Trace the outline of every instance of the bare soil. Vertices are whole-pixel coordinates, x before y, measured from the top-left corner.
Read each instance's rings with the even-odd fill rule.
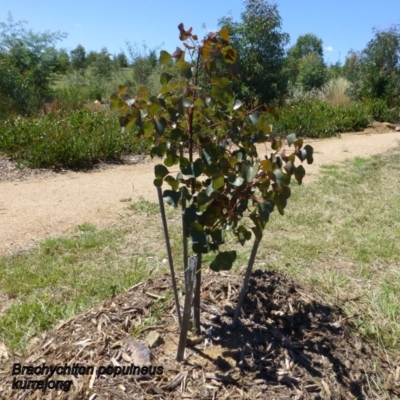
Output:
[[[71,234],[77,225],[89,222],[100,228],[115,224],[123,211],[127,199],[137,200],[141,196],[150,201],[158,201],[153,181],[155,164],[161,163],[161,159],[127,159],[125,165],[102,165],[88,172],[62,171],[58,173],[46,170],[17,169],[15,163],[0,157],[0,254],[10,254],[25,250],[45,238]],[[307,174],[304,180],[305,185],[316,177],[321,164],[334,163],[353,157],[366,157],[384,152],[393,148],[399,143],[400,133],[389,129],[384,123],[374,123],[374,125],[363,132],[355,134],[347,133],[338,138],[318,140],[305,140],[315,148],[314,164],[305,166]],[[260,155],[265,154],[265,145],[259,145]]]

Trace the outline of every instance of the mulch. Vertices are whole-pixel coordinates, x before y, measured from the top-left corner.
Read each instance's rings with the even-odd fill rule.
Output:
[[[201,296],[201,320],[203,333],[201,337],[189,335],[184,362],[175,361],[179,334],[171,291],[171,281],[168,275],[149,279],[106,301],[100,306],[77,315],[34,341],[24,358],[12,354],[0,374],[0,399],[251,399],[394,399],[400,397],[400,356],[390,355],[357,336],[352,321],[338,306],[325,304],[319,294],[294,282],[290,276],[273,271],[253,271],[238,329],[233,329],[231,325],[243,278],[241,274],[231,272],[217,273],[204,271]],[[29,390],[13,389],[12,362],[28,366],[77,364],[94,368],[93,373],[86,375],[55,375],[49,379],[72,380],[71,390]],[[148,354],[147,364],[161,369],[133,373],[127,367],[144,365]],[[159,333],[161,340],[152,347],[145,346],[147,334]],[[26,374],[17,376],[18,380],[44,378]],[[126,375],[114,375],[117,367],[125,367]],[[105,372],[107,366],[111,366],[110,375]],[[183,290],[183,282],[179,280],[179,287]],[[97,374],[103,367],[103,374]]]

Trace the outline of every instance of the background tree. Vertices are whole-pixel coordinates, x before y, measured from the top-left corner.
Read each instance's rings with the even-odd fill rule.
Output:
[[[307,92],[312,90],[321,88],[327,79],[327,70],[326,66],[321,59],[316,53],[309,53],[298,61],[298,73],[297,77],[296,84],[302,90]]]
[[[56,65],[55,72],[59,74],[66,74],[70,71],[71,65],[69,55],[66,49],[60,49],[56,54]]]
[[[123,52],[119,52],[114,58],[114,62],[116,66],[118,69],[127,68],[129,64],[128,59],[125,53]]]
[[[226,17],[219,20],[219,26],[228,28],[230,34],[232,47],[238,51],[238,63],[241,83],[235,85],[235,91],[248,103],[257,98],[262,102],[269,104],[274,101],[282,99],[286,91],[286,80],[282,72],[284,66],[285,54],[284,47],[289,43],[289,35],[281,31],[282,20],[279,14],[277,5],[264,0],[244,0],[245,8],[241,15],[241,22],[234,22],[232,17]]]
[[[1,69],[0,73],[3,77],[0,81],[1,86],[0,91],[9,99],[5,102],[17,113],[28,114],[33,112],[39,108],[41,103],[51,96],[51,84],[54,78],[54,74],[59,66],[58,59],[58,53],[54,45],[68,35],[66,33],[54,32],[36,33],[25,28],[26,21],[14,22],[12,15],[8,14],[7,22],[0,23],[0,49]],[[14,83],[10,83],[9,78],[11,72],[14,77]]]
[[[144,43],[141,50],[136,44],[126,43],[130,59],[130,63],[133,73],[133,79],[136,89],[141,86],[148,88],[149,86],[149,79],[151,75],[158,63],[157,49],[149,49]]]
[[[112,57],[110,53],[108,51],[106,47],[103,47],[100,52],[97,56],[93,64],[92,65],[93,69],[93,73],[96,77],[101,78],[110,78],[112,74],[114,64],[113,63]]]
[[[81,45],[80,44],[73,50],[72,50],[70,55],[72,68],[78,73],[83,73],[87,66],[86,52],[85,48]]]
[[[333,64],[332,64],[327,67],[327,75],[328,79],[336,79],[343,76],[343,66],[339,63],[341,62],[337,62]]]
[[[323,44],[322,39],[311,33],[307,33],[307,34],[299,36],[294,46],[291,47],[288,51],[286,60],[285,71],[288,78],[289,87],[292,89],[296,88],[305,91],[320,88],[325,82],[327,78],[327,71],[323,56]]]
[[[400,66],[399,62],[400,50],[400,30],[399,25],[393,25],[389,29],[383,30],[373,29],[374,37],[360,53],[353,50],[347,55],[344,67],[344,73],[346,77],[352,84],[352,94],[357,99],[383,99],[387,102],[388,106],[394,107],[400,105]]]
[[[87,67],[91,67],[96,61],[99,54],[97,52],[93,51],[89,51],[86,55],[86,65]]]

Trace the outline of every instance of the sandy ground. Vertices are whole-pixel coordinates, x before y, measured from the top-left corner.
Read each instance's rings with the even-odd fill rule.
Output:
[[[114,225],[126,206],[126,199],[136,200],[141,196],[150,201],[157,201],[156,189],[153,185],[154,173],[154,165],[162,162],[158,159],[135,165],[122,165],[115,168],[88,173],[82,172],[68,172],[49,179],[34,178],[23,181],[0,182],[0,254],[11,254],[28,248],[43,239],[71,233],[77,225],[87,222],[99,227]],[[376,130],[371,129],[360,134],[343,134],[341,138],[304,141],[315,148],[314,165],[304,165],[307,173],[303,184],[311,182],[316,176],[321,165],[339,162],[347,158],[366,157],[390,150],[400,143],[400,132],[392,131],[385,133],[376,133]],[[260,156],[263,152],[264,146],[260,146]],[[176,166],[172,171],[178,170]]]

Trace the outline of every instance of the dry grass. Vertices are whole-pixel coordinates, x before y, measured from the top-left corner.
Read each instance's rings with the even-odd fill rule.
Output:
[[[296,90],[292,93],[292,97],[290,101],[295,103],[301,101],[305,101],[322,100],[328,103],[334,107],[342,107],[347,106],[351,104],[351,99],[346,93],[350,86],[350,82],[344,78],[340,77],[339,78],[331,79],[323,85],[321,89],[315,89],[308,91]]]
[[[344,78],[340,77],[338,78],[329,80],[318,92],[318,98],[324,100],[330,104],[335,107],[341,107],[345,106],[350,105],[351,101],[350,97],[346,93],[350,86],[350,83]]]

